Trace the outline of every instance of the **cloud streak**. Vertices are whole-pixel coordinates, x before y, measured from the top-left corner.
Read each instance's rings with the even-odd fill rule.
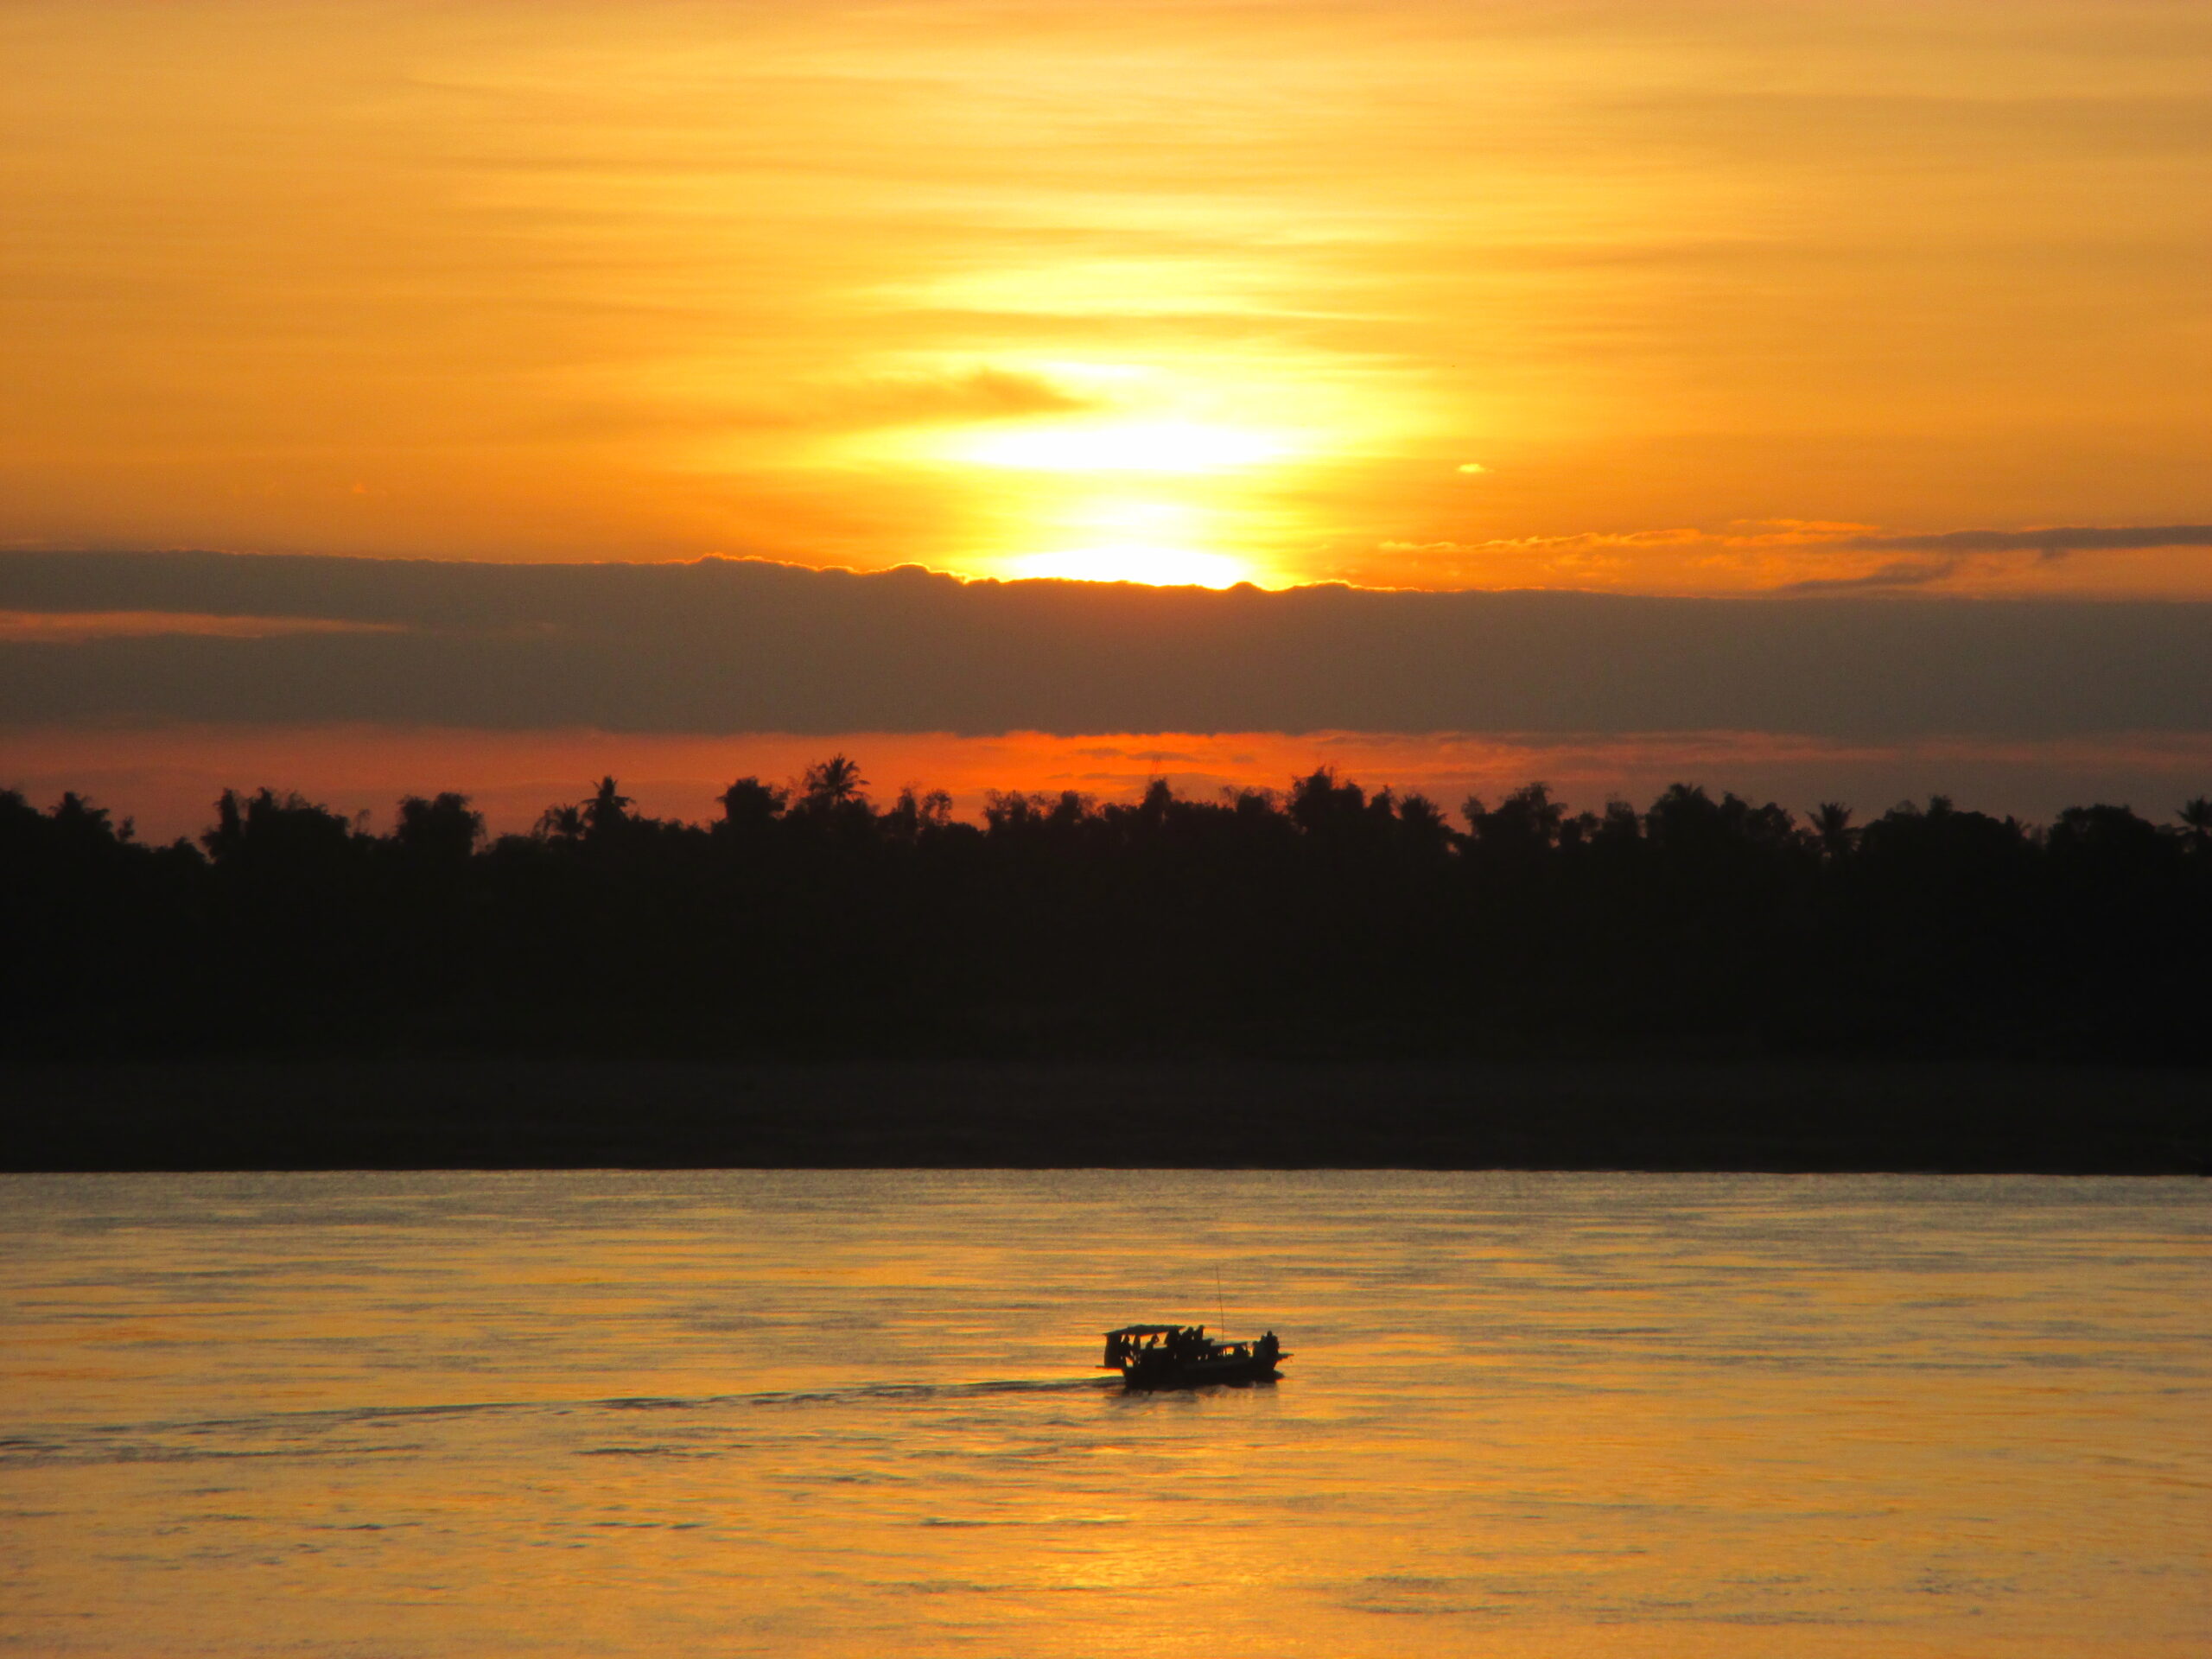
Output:
[[[1823,597],[1730,601],[1550,592],[1386,593],[1338,587],[1215,592],[1044,582],[964,583],[911,567],[872,575],[724,559],[661,565],[527,566],[193,554],[0,555],[0,607],[27,613],[174,612],[198,616],[309,617],[381,630],[239,638],[199,634],[0,643],[0,703],[12,723],[352,721],[520,730],[588,726],[617,732],[714,733],[1230,731],[1510,732],[1765,731],[1885,741],[1948,733],[2037,740],[2104,731],[2212,731],[2212,605]]]
[[[1855,536],[1834,543],[1849,550],[1950,554],[1995,553],[2031,551],[2054,557],[2077,551],[2120,550],[2212,547],[2212,524],[2112,527],[2069,526],[2012,531],[1974,529],[1929,534]]]
[[[1736,521],[1721,529],[1681,526],[1478,540],[1384,541],[1378,551],[1419,586],[1569,586],[1624,592],[1723,592],[1804,596],[1943,588],[1961,593],[2056,595],[2070,588],[2076,597],[2202,598],[2212,582],[2212,563],[2187,556],[2212,544],[2212,526],[2195,524],[1984,529],[1896,533],[1866,524],[1786,518]],[[2074,555],[2164,555],[2152,563],[2116,556],[2069,570]],[[1336,573],[1357,581],[1370,577],[1370,569],[1353,563]],[[2163,587],[2145,591],[2153,568]]]
[[[1776,591],[1784,596],[1804,596],[1826,594],[1892,592],[1934,586],[1956,575],[1961,563],[1955,559],[1889,561],[1874,569],[1853,576],[1808,579],[1783,585]]]

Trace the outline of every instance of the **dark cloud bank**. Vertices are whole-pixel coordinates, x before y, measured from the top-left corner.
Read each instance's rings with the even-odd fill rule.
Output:
[[[867,575],[751,562],[538,566],[200,554],[0,554],[0,611],[160,612],[359,623],[379,630],[226,638],[179,634],[0,645],[0,717],[16,724],[127,721],[373,721],[511,728],[582,726],[641,732],[1352,730],[1552,733],[1738,729],[1869,740],[1950,734],[2031,739],[2107,731],[2212,731],[2212,605],[1841,596],[1708,601],[1558,593],[1405,593],[1318,587],[1277,593],[961,582],[911,569]]]

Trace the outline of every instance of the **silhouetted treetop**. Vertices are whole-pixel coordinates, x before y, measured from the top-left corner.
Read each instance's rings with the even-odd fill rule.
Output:
[[[591,840],[610,840],[620,836],[633,825],[628,809],[634,804],[632,798],[619,793],[615,779],[611,775],[602,778],[592,798],[579,808],[585,838]]]
[[[216,804],[217,823],[199,838],[217,869],[252,869],[289,865],[304,869],[353,853],[358,842],[365,841],[349,820],[296,793],[276,794],[266,786],[243,800],[234,791],[225,790]]]
[[[2202,855],[2212,844],[2212,798],[2196,797],[2186,803],[2179,809],[2177,817],[2186,830],[2192,850]]]
[[[1823,855],[1832,861],[1840,861],[1848,857],[1858,843],[1859,832],[1852,826],[1853,811],[1847,804],[1833,801],[1820,803],[1811,814],[1810,832]]]
[[[749,830],[764,827],[780,817],[786,809],[789,791],[761,782],[757,777],[748,776],[734,780],[718,798],[723,811],[723,823],[734,830]]]
[[[2109,803],[2067,809],[2044,828],[1963,809],[1940,794],[1858,824],[1845,804],[1824,801],[1805,816],[1681,782],[1649,804],[1573,812],[1541,782],[1463,806],[1464,830],[1424,796],[1368,790],[1325,766],[1268,790],[1189,799],[1155,779],[1133,800],[1102,802],[1078,791],[988,793],[978,823],[959,820],[948,793],[909,784],[879,808],[855,760],[836,753],[785,786],[737,778],[706,823],[651,817],[607,775],[582,799],[549,805],[531,834],[493,838],[465,795],[406,796],[385,835],[293,793],[225,791],[198,841],[152,848],[73,792],[46,810],[0,791],[0,1042],[16,1053],[276,1050],[865,1053],[1782,1052],[2207,1057],[2212,1024],[2212,799],[2192,798],[2164,825]]]
[[[402,857],[428,864],[451,865],[466,861],[486,836],[483,816],[471,809],[467,796],[442,791],[433,799],[411,795],[399,802],[395,826],[390,839],[393,851]]]
[[[867,780],[861,777],[858,764],[839,753],[823,762],[807,767],[803,777],[799,805],[802,810],[825,812],[865,798],[861,792]]]

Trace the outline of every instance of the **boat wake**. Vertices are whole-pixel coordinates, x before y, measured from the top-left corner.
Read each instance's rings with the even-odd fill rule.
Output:
[[[0,1468],[65,1465],[358,1455],[416,1450],[415,1443],[386,1438],[391,1431],[471,1419],[582,1416],[592,1414],[799,1409],[849,1405],[925,1403],[1012,1395],[1077,1395],[1120,1388],[1117,1378],[997,1379],[954,1383],[872,1382],[840,1387],[687,1396],[640,1395],[581,1400],[504,1401],[322,1408],[215,1418],[89,1426],[44,1427],[0,1434]]]

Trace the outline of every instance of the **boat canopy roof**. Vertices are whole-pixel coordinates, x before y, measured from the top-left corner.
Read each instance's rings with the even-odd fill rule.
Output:
[[[1104,1333],[1108,1338],[1170,1335],[1182,1330],[1196,1328],[1166,1325],[1139,1325],[1123,1327]]]

